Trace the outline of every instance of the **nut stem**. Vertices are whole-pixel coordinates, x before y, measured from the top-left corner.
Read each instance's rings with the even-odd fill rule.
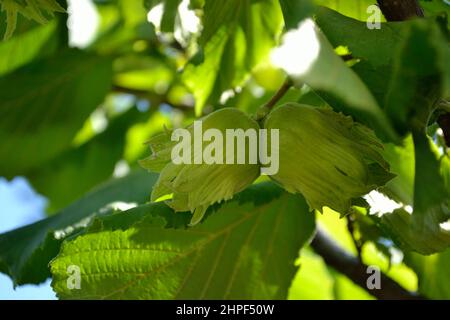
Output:
[[[291,79],[287,78],[280,88],[279,89],[271,99],[265,104],[261,107],[259,109],[256,114],[256,121],[259,121],[265,117],[273,108],[277,103],[287,92],[291,87],[293,83]]]

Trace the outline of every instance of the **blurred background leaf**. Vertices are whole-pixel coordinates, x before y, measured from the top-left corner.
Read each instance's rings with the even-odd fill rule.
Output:
[[[269,51],[277,42],[282,26],[282,14],[278,2],[266,0],[255,2],[248,0],[243,1],[231,0],[226,2],[214,1],[206,1],[204,9],[203,30],[200,40],[201,47],[197,53],[185,67],[183,74],[183,81],[192,92],[196,100],[196,115],[200,114],[207,103],[216,104],[225,90],[232,90],[241,85],[247,76],[249,71],[258,63],[268,58]]]
[[[90,113],[101,103],[110,87],[111,79],[111,60],[106,57],[90,54],[75,50],[68,50],[51,57],[30,64],[0,78],[0,85],[3,89],[0,94],[0,98],[2,105],[0,112],[0,136],[3,142],[0,152],[1,175],[8,177],[25,173],[26,171],[40,166],[69,147],[76,133]]]
[[[295,31],[300,22],[311,17],[319,28],[316,34],[320,39],[319,63],[276,104],[292,101],[335,108],[372,127],[381,138],[398,144],[385,143],[385,156],[397,177],[379,191],[387,197],[377,205],[394,202],[396,206],[382,212],[371,212],[378,208],[355,207],[351,223],[330,210],[316,217],[318,225],[330,234],[334,242],[355,257],[359,254],[363,263],[376,265],[404,288],[432,298],[448,298],[448,247],[450,242],[446,225],[450,184],[450,164],[441,132],[436,125],[433,98],[449,95],[448,47],[445,42],[447,21],[442,13],[448,13],[449,6],[439,0],[421,1],[428,20],[383,24],[380,30],[367,30],[367,7],[376,3],[370,0],[325,1],[255,0],[236,1],[192,0],[82,0],[93,20],[82,10],[81,28],[75,21],[82,1],[57,1],[68,12],[46,15],[44,24],[18,14],[15,33],[7,32],[5,11],[0,12],[0,35],[8,34],[9,39],[0,43],[0,138],[0,175],[9,179],[20,175],[26,177],[37,191],[48,197],[48,219],[0,236],[0,271],[11,276],[17,285],[41,282],[49,276],[48,262],[58,254],[62,240],[78,236],[112,240],[113,229],[124,234],[130,232],[132,220],[152,216],[148,205],[120,214],[110,214],[148,201],[155,176],[137,169],[137,161],[148,153],[145,142],[165,128],[183,127],[199,116],[222,107],[236,107],[252,114],[272,97],[285,80],[287,74],[274,64],[272,49],[279,47],[282,32]],[[310,234],[312,221],[289,211],[284,233],[278,240],[293,242],[269,254],[278,257],[271,270],[282,270],[280,286],[267,276],[258,277],[258,253],[271,251],[257,244],[242,254],[241,271],[252,265],[254,278],[269,284],[264,292],[258,292],[252,281],[245,282],[245,292],[253,296],[286,297],[293,299],[374,299],[371,295],[325,263],[309,246],[302,249],[296,265],[282,266],[282,257],[297,258],[299,249]],[[184,215],[174,216],[160,204],[154,207],[170,227],[182,222]],[[423,83],[436,87],[436,96],[414,104]],[[207,232],[214,223],[225,225],[238,213],[220,216],[221,208],[208,219]],[[273,198],[260,190],[250,188],[250,198]],[[167,229],[153,226],[164,239],[176,242]],[[81,42],[75,41],[75,33],[84,27],[89,36]],[[226,249],[232,255],[239,251],[238,244],[229,242],[234,246]],[[300,54],[290,58],[298,66],[304,59]],[[413,141],[410,126],[420,126]],[[264,226],[269,225],[273,217],[269,211]],[[304,230],[296,226],[300,222],[308,225]],[[301,43],[302,53],[311,44]],[[83,234],[88,223],[92,234]],[[411,251],[426,253],[443,252],[426,256]],[[228,205],[238,207],[237,200]],[[192,286],[193,295],[200,292]]]

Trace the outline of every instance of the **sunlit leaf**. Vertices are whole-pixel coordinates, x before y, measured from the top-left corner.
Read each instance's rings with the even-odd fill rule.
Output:
[[[2,141],[2,147],[0,151],[0,174],[9,177],[23,173],[29,169],[37,167],[67,149],[70,145],[75,135],[89,115],[103,100],[111,85],[111,59],[75,50],[61,51],[57,55],[25,66],[7,75],[0,78],[0,102],[0,137]]]
[[[53,279],[52,286],[60,298],[91,299],[105,298],[112,299],[174,299],[178,298],[233,299],[245,298],[262,299],[285,298],[291,279],[295,272],[294,261],[300,248],[310,237],[314,227],[313,216],[309,213],[305,201],[298,197],[287,195],[272,185],[258,185],[243,193],[235,200],[223,205],[208,217],[205,222],[193,228],[177,229],[173,217],[181,217],[188,223],[190,215],[180,214],[175,215],[162,203],[134,209],[126,213],[111,216],[106,222],[97,223],[100,227],[63,245],[61,252],[51,264]],[[79,265],[81,272],[81,290],[67,290],[67,265]],[[116,223],[116,218],[122,222]]]
[[[450,250],[447,250],[441,253],[428,256],[424,256],[417,254],[411,254],[407,256],[408,264],[417,272],[419,279],[419,292],[431,299],[450,299],[450,289],[448,285],[450,281],[450,273],[448,267],[450,263]]]
[[[372,94],[355,72],[350,69],[335,52],[333,47],[311,19],[307,19],[297,29],[289,31],[284,37],[283,43],[274,54],[273,58],[276,64],[281,67],[295,80],[296,84],[300,86],[306,83],[310,87],[321,94],[324,99],[335,109],[350,114],[376,131],[379,136],[384,139],[390,139],[396,141],[398,138],[388,118],[378,104]]]

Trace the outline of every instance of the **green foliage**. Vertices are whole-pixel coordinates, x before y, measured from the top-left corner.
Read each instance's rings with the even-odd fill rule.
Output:
[[[441,32],[441,27],[438,22],[431,20],[418,20],[410,23],[403,31],[405,35],[398,45],[396,54],[394,58],[393,74],[386,98],[385,108],[390,117],[394,121],[398,131],[403,132],[414,130],[424,130],[428,122],[430,114],[437,99],[450,97],[450,66],[447,60],[450,55],[449,38]]]
[[[0,61],[0,74],[2,75],[12,71],[17,68],[30,62],[34,59],[37,59],[53,54],[60,44],[57,36],[58,30],[58,25],[56,21],[54,21],[46,25],[33,28],[28,31],[16,36],[9,41],[5,42],[0,42],[0,53],[2,58]]]
[[[313,0],[316,4],[327,7],[344,15],[358,20],[365,21],[368,17],[367,8],[372,5],[374,5],[376,1],[370,0],[349,0],[345,1],[335,0]]]
[[[182,213],[182,223],[172,221],[175,217],[166,206],[159,204],[141,207],[94,222],[92,229],[86,234],[64,244],[60,254],[51,264],[53,279],[52,285],[60,298],[159,299],[193,298],[198,299],[280,299],[286,297],[290,281],[295,271],[294,264],[299,249],[311,236],[314,226],[313,217],[302,198],[287,195],[272,185],[258,185],[241,194],[237,199],[220,207],[200,225],[194,228],[182,229],[189,222],[189,216]],[[74,264],[81,266],[81,290],[67,290],[67,267]]]
[[[381,29],[369,30],[366,23],[373,0],[188,0],[93,0],[100,22],[91,42],[79,49],[69,48],[68,39],[74,34],[67,28],[66,1],[52,0],[4,0],[0,2],[0,88],[0,177],[25,176],[36,190],[49,199],[48,217],[38,222],[0,235],[0,271],[10,276],[15,285],[44,282],[49,276],[60,299],[102,298],[123,299],[215,298],[222,299],[373,299],[378,293],[365,290],[337,271],[309,245],[317,222],[345,252],[359,257],[361,263],[377,266],[393,281],[428,298],[450,299],[449,284],[450,159],[444,136],[449,130],[440,117],[449,111],[450,86],[448,13],[450,7],[442,0],[420,1],[427,18],[381,23]],[[200,115],[213,128],[280,128],[281,174],[273,178],[280,186],[265,182],[268,178],[259,175],[262,164],[229,167],[217,165],[175,166],[170,161],[172,129],[190,126]],[[81,290],[67,289],[68,266],[79,265],[81,272]],[[397,203],[391,208],[382,208],[387,201],[371,202],[373,189]],[[147,152],[147,141],[154,153],[141,163],[148,169],[160,173],[160,177],[137,168]],[[155,17],[148,21],[148,11],[161,7],[161,21]],[[289,112],[293,103],[311,106],[299,113]],[[309,213],[309,209],[318,209],[322,214]],[[287,194],[282,188],[300,195]]]
[[[360,287],[356,286],[353,282],[343,275],[338,273],[327,266],[321,257],[308,250],[304,250],[300,259],[299,258],[300,267],[291,287],[289,294],[289,298],[295,300],[372,300],[374,298]]]
[[[448,213],[448,190],[440,173],[440,160],[423,132],[435,107],[438,97],[448,97],[448,68],[444,58],[449,56],[446,36],[442,31],[442,21],[433,19],[398,23],[384,23],[379,31],[366,29],[365,23],[350,19],[327,9],[320,9],[317,14],[317,22],[334,46],[345,46],[357,62],[353,69],[369,87],[395,127],[400,134],[413,131],[414,143],[408,142],[405,148],[388,146],[387,159],[393,166],[393,171],[398,176],[383,190],[390,196],[406,205],[415,206],[412,218],[402,209],[383,218],[383,224],[389,229],[389,233],[409,249],[428,254],[445,249],[448,245],[447,232],[441,230],[440,223],[444,222],[450,217]],[[336,23],[342,25],[340,29],[335,28]]]
[[[28,283],[39,283],[44,281],[50,274],[48,267],[49,261],[57,255],[61,243],[64,238],[77,232],[88,224],[92,218],[99,214],[114,210],[115,203],[144,203],[148,198],[148,189],[155,183],[156,177],[142,171],[138,171],[124,178],[111,181],[97,188],[52,217],[10,232],[0,235],[0,271],[9,275],[16,285]]]
[[[282,17],[280,7],[276,1],[265,0],[254,2],[250,0],[232,0],[228,1],[206,1],[204,9],[203,30],[200,41],[200,51],[191,59],[191,63],[185,66],[183,74],[183,80],[188,88],[192,91],[196,100],[196,112],[199,116],[207,102],[215,103],[224,91],[231,89],[242,84],[248,72],[259,62],[264,61],[267,57],[271,48],[275,45],[282,26]]]
[[[435,299],[450,299],[450,293],[448,285],[447,285],[450,280],[449,276],[448,267],[450,260],[450,251],[447,250],[441,253],[428,256],[424,256],[416,254],[410,254],[407,258],[408,264],[417,272],[420,283],[420,292],[428,297]]]
[[[181,0],[145,0],[145,6],[147,9],[151,9],[158,4],[161,3],[163,4],[163,14],[161,20],[161,31],[166,32],[173,32],[174,30],[175,21],[177,13],[177,9],[181,2]]]
[[[22,14],[25,18],[31,19],[39,23],[43,24],[47,22],[48,20],[47,16],[53,16],[55,12],[65,12],[65,10],[60,6],[56,0],[23,0],[25,1],[17,0],[3,0],[1,4],[1,10],[6,12],[6,17],[7,27],[4,36],[4,41],[10,38],[16,28],[17,22],[17,15],[18,13]]]
[[[351,55],[357,62],[352,68],[357,75],[361,78],[374,96],[381,107],[384,108],[385,104],[385,96],[388,89],[389,81],[392,73],[394,54],[393,48],[397,46],[399,36],[409,23],[383,23],[382,28],[378,29],[369,30],[364,22],[347,17],[335,11],[325,8],[319,8],[316,14],[316,22],[327,37],[333,47],[346,47]],[[337,25],[341,26],[338,28],[334,27]]]
[[[39,167],[54,156],[68,148],[77,132],[85,120],[101,101],[110,87],[111,75],[111,59],[75,50],[64,50],[54,56],[31,63],[1,78],[0,85],[3,89],[0,93],[0,98],[2,105],[0,112],[0,137],[3,141],[0,156],[1,174],[8,177],[23,173],[33,168]],[[34,76],[29,78],[30,72]]]
[[[82,196],[88,191],[97,185],[111,177],[114,171],[116,165],[123,157],[125,150],[126,138],[123,133],[134,123],[139,120],[142,116],[137,110],[130,110],[123,114],[119,115],[111,120],[106,129],[91,139],[79,145],[74,146],[70,149],[63,152],[40,167],[30,171],[28,177],[32,185],[39,190],[42,194],[51,199],[50,206],[47,211],[51,213],[54,213],[68,205]],[[71,186],[71,192],[69,193],[60,187],[68,181],[79,181]]]
[[[337,110],[347,112],[353,115],[375,129],[380,136],[385,139],[396,140],[397,136],[393,129],[390,121],[381,109],[374,97],[364,83],[345,63],[335,52],[333,47],[316,26],[309,22],[305,22],[295,38],[288,42],[283,50],[287,53],[293,50],[297,41],[309,42],[314,47],[312,55],[303,57],[303,61],[299,61],[299,65],[285,68],[298,85],[306,84],[316,91],[323,95],[324,99]]]
[[[450,48],[446,44],[446,36],[441,31],[442,20],[429,20],[395,23],[384,23],[381,29],[369,30],[364,23],[348,18],[330,10],[324,8],[319,10],[315,19],[334,47],[342,46],[347,47],[352,56],[357,62],[353,68],[375,96],[379,104],[386,110],[397,131],[403,134],[413,126],[426,125],[433,108],[433,103],[437,96],[448,97],[448,65],[444,62]],[[334,28],[338,24],[342,28]]]
[[[285,22],[285,27],[287,30],[292,29],[297,27],[299,22],[303,20],[304,18],[308,17],[312,14],[314,7],[310,0],[294,1],[296,0],[280,0],[280,5],[283,13],[283,17]]]
[[[389,146],[387,159],[392,159],[393,171],[399,175],[383,191],[397,200],[414,208],[412,215],[401,208],[381,217],[381,224],[385,231],[407,250],[412,250],[424,254],[430,254],[445,250],[450,244],[450,232],[442,228],[441,224],[449,220],[449,191],[447,182],[449,177],[448,164],[448,156],[438,157],[432,143],[420,133],[414,139],[414,146],[412,139],[406,139],[404,148]]]
[[[415,152],[415,165],[414,206],[413,222],[420,228],[431,225],[437,228],[437,224],[447,221],[450,217],[449,204],[450,193],[441,175],[440,168],[441,163],[432,150],[432,145],[425,134],[414,134]]]

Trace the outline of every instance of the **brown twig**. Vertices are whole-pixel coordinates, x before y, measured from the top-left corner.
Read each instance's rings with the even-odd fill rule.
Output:
[[[118,93],[130,94],[140,98],[146,99],[152,103],[152,105],[158,106],[164,103],[169,105],[176,109],[184,111],[193,112],[194,110],[193,106],[182,104],[174,104],[168,100],[167,95],[159,95],[146,90],[133,89],[125,87],[118,85],[113,85],[112,91]]]
[[[264,106],[265,109],[271,110],[276,104],[287,92],[291,87],[293,84],[291,80],[289,79],[287,79],[276,93]]]
[[[417,17],[424,17],[424,13],[418,1],[419,0],[377,0],[379,6],[381,10],[387,21],[402,21]]]
[[[367,279],[372,274],[367,273],[369,266],[365,265],[357,258],[348,253],[336,244],[334,240],[329,237],[324,231],[319,228],[311,244],[314,251],[322,257],[327,265],[346,276],[363,289],[368,290],[367,283]],[[368,291],[370,294],[379,299],[386,300],[420,300],[427,299],[423,297],[408,291],[402,287],[396,282],[382,273],[380,273],[380,280],[381,288]]]
[[[255,115],[255,120],[258,121],[263,121],[263,120],[270,112],[273,108],[285,94],[286,94],[293,84],[292,80],[288,78],[287,78],[280,88],[270,100],[259,108]]]

